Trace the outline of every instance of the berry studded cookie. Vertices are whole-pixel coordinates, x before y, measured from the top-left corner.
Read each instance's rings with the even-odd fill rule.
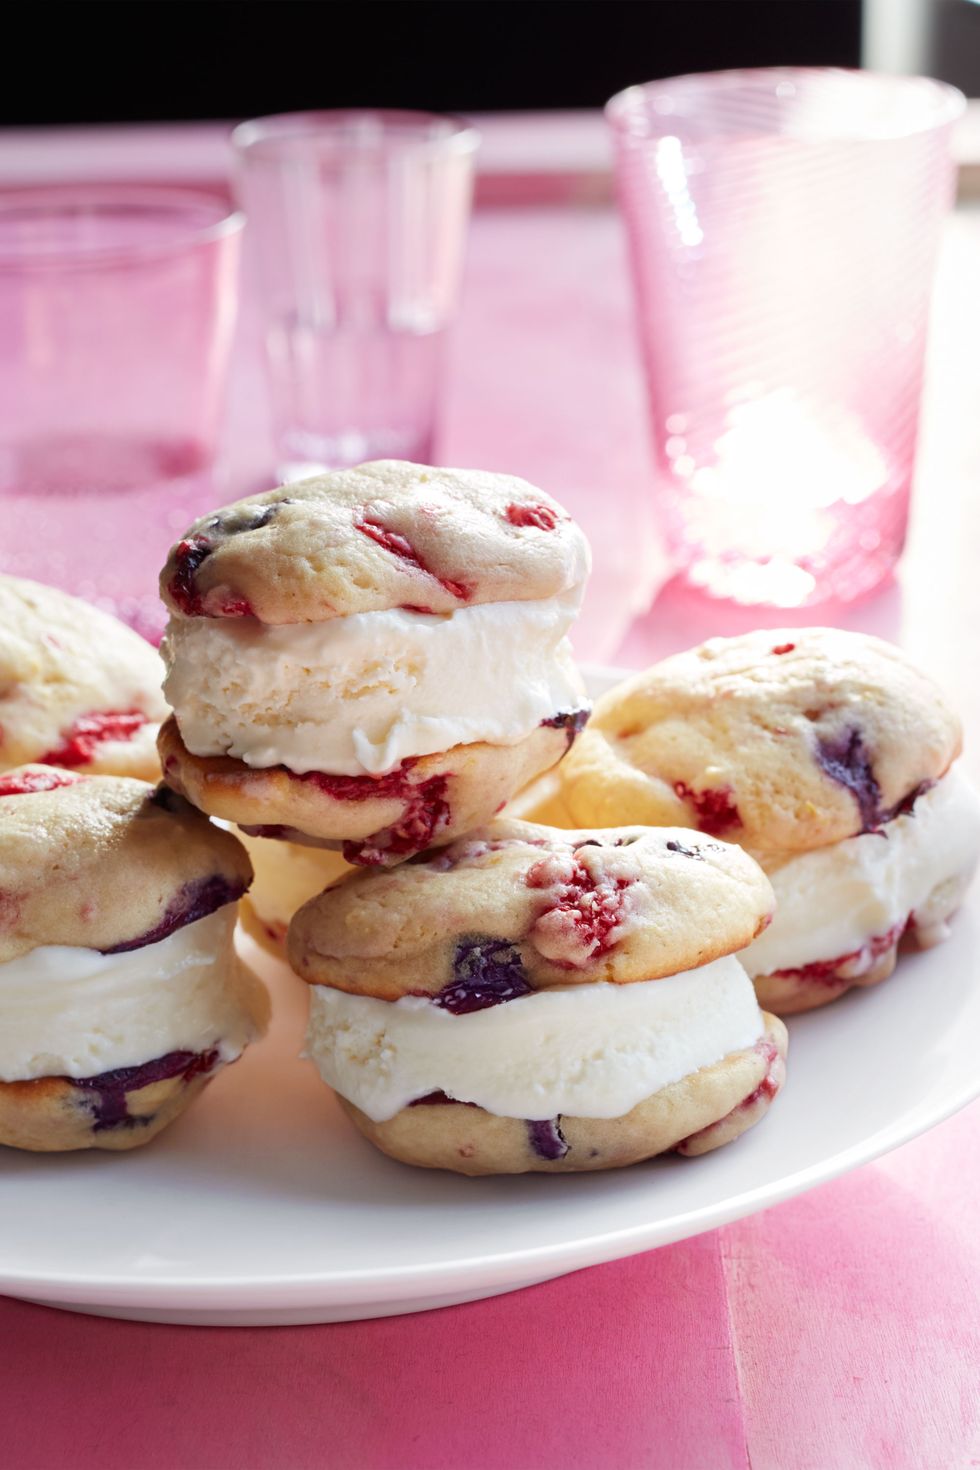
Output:
[[[0,775],[0,1144],[34,1150],[127,1149],[148,1141],[177,1116],[221,1066],[233,1060],[264,1028],[268,1004],[263,989],[239,963],[232,943],[238,901],[252,874],[242,846],[169,790],[129,779],[93,776],[33,764]]]
[[[980,844],[980,815],[976,796],[952,765],[961,748],[960,723],[935,684],[896,648],[873,637],[820,628],[760,632],[728,640],[716,639],[629,679],[600,699],[587,730],[557,778],[570,821],[682,823],[749,848],[768,872],[777,896],[774,924],[742,956],[763,1004],[782,1014],[811,1008],[856,985],[871,985],[891,973],[903,932],[929,944],[942,937],[976,865]]]
[[[294,970],[312,986],[308,1052],[361,1131],[384,1151],[405,1162],[467,1173],[563,1172],[617,1167],[671,1149],[697,1154],[735,1137],[762,1116],[784,1079],[785,1032],[779,1020],[764,1015],[734,954],[762,930],[772,909],[771,888],[753,860],[735,847],[682,830],[631,828],[567,832],[507,819],[393,870],[353,874],[303,906],[289,928],[289,954]]]
[[[131,629],[86,602],[37,583],[0,575],[0,772],[28,762],[40,762],[85,772],[124,775],[154,779],[160,774],[155,739],[167,711],[160,687],[164,672],[158,653]]]
[[[165,690],[175,712],[159,738],[165,779],[197,805],[256,834],[338,848],[354,864],[387,865],[439,844],[491,818],[515,792],[563,757],[584,723],[588,706],[566,636],[583,594],[589,559],[583,534],[555,502],[523,481],[504,476],[383,461],[302,481],[233,505],[196,523],[172,551],[160,583],[172,616],[162,650],[168,669]]]

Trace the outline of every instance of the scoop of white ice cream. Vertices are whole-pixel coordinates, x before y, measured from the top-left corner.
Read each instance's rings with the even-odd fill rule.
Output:
[[[234,1059],[265,1027],[269,1004],[263,987],[239,961],[232,946],[236,907],[228,905],[157,942],[122,954],[105,955],[93,949],[45,945],[0,966],[0,1081],[21,1081],[47,1076],[89,1077],[122,1067],[137,1066],[173,1051],[201,1053],[218,1046],[222,1062]]]
[[[775,868],[763,861],[777,898],[773,923],[739,956],[750,975],[762,975],[846,956],[862,949],[872,937],[883,936],[913,915],[922,944],[944,938],[944,922],[957,907],[980,856],[980,797],[955,765],[938,784],[918,798],[911,812],[890,821],[881,829],[799,855]]]
[[[658,1090],[735,1051],[753,1046],[763,1032],[762,1017],[750,982],[734,956],[670,978],[621,985],[602,983],[539,991],[478,1011],[455,1015],[422,997],[405,997],[394,1003],[313,986],[307,1048],[326,1082],[376,1122],[385,1121],[415,1099],[438,1090],[459,1101],[472,1102],[497,1115],[542,1120],[562,1114],[594,1118],[620,1117]]]
[[[561,597],[543,602],[484,603],[439,616],[398,609],[360,614],[313,624],[265,625],[253,619],[173,619],[161,649],[169,671],[164,687],[188,750],[199,756],[231,755],[258,769],[281,764],[299,775],[316,770],[342,775],[382,774],[405,760],[473,742],[515,743],[556,713],[586,707],[584,688],[566,635],[581,602],[581,585]]]

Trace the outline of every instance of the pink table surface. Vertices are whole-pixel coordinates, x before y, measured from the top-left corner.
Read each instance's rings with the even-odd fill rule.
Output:
[[[0,1300],[0,1462],[11,1470],[144,1470],[330,1467],[334,1470],[594,1470],[716,1470],[951,1470],[980,1464],[980,1110],[975,1106],[911,1145],[809,1195],[697,1239],[494,1300],[409,1317],[299,1329],[200,1329],[111,1322]],[[474,220],[465,302],[455,341],[441,458],[517,471],[559,495],[583,521],[595,547],[596,571],[578,642],[582,657],[637,665],[715,632],[783,618],[738,614],[698,600],[664,578],[650,531],[650,471],[621,240],[608,206],[481,209]],[[901,640],[956,691],[973,737],[966,763],[980,776],[980,688],[967,631],[980,623],[980,413],[980,214],[962,210],[950,224],[939,283],[916,514],[910,547],[897,582],[858,608],[825,616]],[[267,468],[268,448],[254,343],[246,314],[232,388],[226,455],[227,483],[234,489]],[[214,130],[182,131],[166,167],[194,173],[195,141],[213,148]],[[0,147],[0,177],[9,176],[10,152]]]

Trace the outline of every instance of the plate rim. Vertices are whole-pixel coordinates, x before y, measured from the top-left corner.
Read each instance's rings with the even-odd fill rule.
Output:
[[[457,1273],[473,1284],[475,1272],[526,1266],[533,1272],[539,1264],[557,1268],[555,1275],[630,1256],[696,1236],[767,1209],[878,1158],[938,1126],[980,1096],[980,1072],[975,1081],[943,1097],[942,1103],[922,1116],[923,1104],[904,1117],[903,1124],[881,1130],[867,1140],[813,1165],[739,1195],[729,1197],[722,1209],[707,1207],[651,1225],[635,1225],[554,1245],[437,1262],[345,1272],[335,1271],[227,1278],[191,1277],[146,1278],[50,1273],[38,1277],[0,1268],[0,1288],[18,1297],[76,1288],[78,1301],[88,1301],[88,1291],[109,1292],[121,1305],[130,1292],[139,1291],[140,1300],[132,1305],[201,1305],[201,1293],[206,1291],[209,1304],[232,1305],[221,1300],[230,1294],[239,1308],[292,1304],[266,1300],[266,1293],[303,1288],[309,1290],[348,1287],[353,1293],[366,1286],[418,1285],[420,1280],[435,1289],[449,1289]]]

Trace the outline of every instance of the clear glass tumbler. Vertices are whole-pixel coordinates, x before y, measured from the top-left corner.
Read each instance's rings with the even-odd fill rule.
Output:
[[[238,243],[243,221],[221,197],[201,191],[125,185],[53,185],[0,192],[0,571],[51,583],[93,600],[153,637],[163,626],[156,579],[173,536],[205,505],[236,304]]]
[[[628,234],[658,471],[658,508],[669,552],[690,581],[713,595],[782,606],[856,597],[886,577],[903,549],[913,468],[930,291],[943,219],[954,195],[949,133],[964,104],[960,93],[936,81],[824,69],[779,68],[692,75],[630,88],[608,102],[620,199]]]
[[[476,130],[455,119],[404,111],[327,111],[276,116],[243,123],[233,133],[239,168],[239,190],[248,218],[248,247],[256,269],[279,473],[284,479],[382,456],[431,462],[444,338],[456,308],[472,189],[473,157],[479,141]]]

